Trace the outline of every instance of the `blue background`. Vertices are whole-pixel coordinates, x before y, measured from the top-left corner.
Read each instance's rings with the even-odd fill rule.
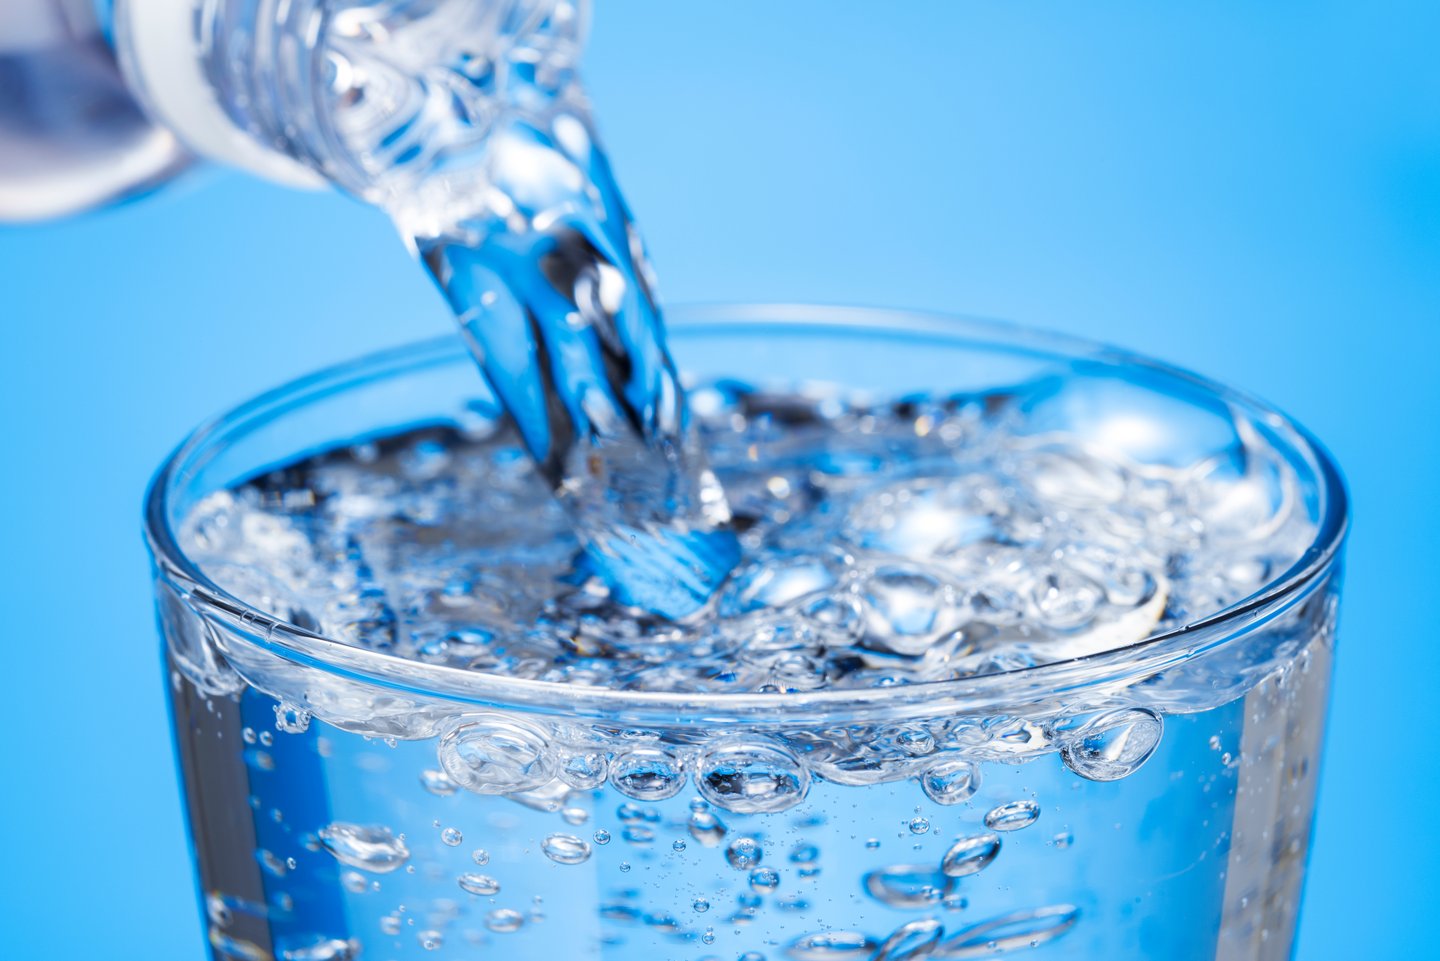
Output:
[[[1327,441],[1348,473],[1356,506],[1337,684],[1299,956],[1305,960],[1426,956],[1440,845],[1429,811],[1439,785],[1428,746],[1440,649],[1422,605],[1434,595],[1440,315],[1440,6],[1431,1],[1160,4],[1155,3],[600,3],[586,67],[601,125],[671,300],[796,300],[891,305],[995,315],[1120,343],[1250,389],[1294,414]],[[4,410],[5,611],[5,753],[0,958],[192,958],[201,950],[162,695],[137,514],[148,473],[198,419],[312,367],[449,328],[449,315],[379,215],[335,195],[297,193],[212,169],[141,203],[61,224],[0,230],[0,388]]]

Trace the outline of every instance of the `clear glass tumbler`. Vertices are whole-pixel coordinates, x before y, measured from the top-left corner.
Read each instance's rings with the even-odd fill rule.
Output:
[[[1192,471],[1216,478],[1209,500],[1155,505],[1156,517],[1182,530],[1221,529],[1260,550],[1283,514],[1309,531],[1288,562],[1261,571],[1259,588],[1157,633],[1045,664],[1007,666],[947,680],[849,690],[725,693],[629,691],[499,676],[340,642],[263,592],[235,597],[183,550],[176,531],[201,499],[324,451],[386,444],[419,428],[461,429],[492,402],[458,339],[422,343],[326,370],[260,396],[196,430],[156,475],[146,514],[173,722],[211,956],[216,959],[688,959],[910,961],[1027,953],[1039,959],[1274,959],[1290,957],[1307,855],[1333,649],[1347,498],[1334,465],[1308,434],[1265,404],[1182,371],[1087,342],[991,323],[856,309],[742,306],[674,311],[670,338],[680,366],[701,381],[740,377],[752,384],[834,383],[875,398],[984,397],[981,409],[1020,403],[1036,439],[1060,432],[1129,465],[1127,496],[1142,497],[1155,471]],[[1109,475],[1057,474],[1058,497],[1116,498]]]

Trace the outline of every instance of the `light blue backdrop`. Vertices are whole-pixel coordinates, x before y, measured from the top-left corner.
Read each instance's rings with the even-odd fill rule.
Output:
[[[671,300],[801,300],[906,306],[1001,316],[1118,342],[1251,389],[1296,415],[1327,441],[1348,473],[1357,505],[1329,749],[1299,957],[1306,960],[1428,957],[1440,840],[1429,814],[1440,786],[1428,749],[1440,651],[1423,604],[1435,597],[1440,396],[1440,4],[1416,2],[1015,3],[600,2],[587,70],[603,129]],[[64,224],[0,231],[0,390],[3,394],[6,628],[2,689],[9,729],[0,804],[5,832],[0,958],[199,958],[200,947],[152,629],[137,509],[148,472],[199,418],[313,366],[448,328],[448,315],[379,216],[335,195],[301,195],[212,170],[140,204]]]

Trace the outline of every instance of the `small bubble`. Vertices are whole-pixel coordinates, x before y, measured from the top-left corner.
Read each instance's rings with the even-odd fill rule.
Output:
[[[773,813],[789,809],[802,801],[809,790],[810,774],[796,756],[778,745],[756,740],[731,740],[715,743],[703,751],[696,765],[696,785],[704,799],[721,808],[740,813]]]
[[[571,825],[577,826],[585,823],[589,818],[589,812],[583,808],[573,806],[564,808],[561,812],[562,820]]]
[[[570,786],[582,790],[591,790],[603,784],[608,774],[608,757],[603,751],[595,750],[570,754],[563,759],[557,772],[560,779]]]
[[[759,891],[765,891],[772,890],[778,886],[780,880],[778,872],[771,868],[761,867],[752,870],[749,876],[749,883],[752,889]]]
[[[942,858],[941,870],[946,876],[956,878],[975,874],[987,867],[999,853],[1001,848],[1001,840],[997,834],[984,834],[957,840]]]
[[[639,747],[617,756],[610,764],[609,778],[611,783],[619,793],[636,800],[653,801],[666,799],[678,794],[685,784],[685,774],[676,758],[663,749],[651,747]]]
[[[686,842],[682,840],[675,840],[672,844],[672,850],[677,853],[681,853],[687,850]]]
[[[631,869],[631,864],[627,861],[621,861],[618,866],[619,870],[623,873],[628,873]]]
[[[593,837],[595,844],[603,846],[609,843],[611,839],[611,834],[607,830],[601,829],[594,832]]]
[[[1052,837],[1052,844],[1059,849],[1065,849],[1070,847],[1073,843],[1073,835],[1069,832],[1059,832]]]
[[[931,826],[929,820],[923,817],[915,817],[908,822],[908,828],[910,832],[915,835],[922,835],[928,832]]]
[[[490,912],[486,917],[485,925],[488,929],[497,933],[510,933],[518,930],[524,925],[524,917],[519,912],[512,909],[497,909]]]
[[[400,867],[409,859],[409,852],[403,840],[395,838],[388,828],[335,822],[318,831],[320,843],[333,856],[343,864],[375,873],[387,873]]]
[[[699,843],[706,847],[714,847],[719,845],[726,835],[727,830],[724,824],[712,813],[707,810],[695,810],[690,817],[687,825],[690,835]]]
[[[273,746],[274,739],[272,732],[267,730],[259,732],[258,738],[260,745],[267,747]]]
[[[393,936],[400,934],[402,927],[401,919],[392,914],[381,917],[379,924],[382,933]]]
[[[645,825],[632,823],[625,826],[622,830],[622,836],[627,842],[638,845],[647,845],[653,843],[655,835],[653,829]]]
[[[256,742],[256,731],[251,727],[247,726],[242,729],[242,739],[245,744],[253,746]],[[1218,742],[1218,738],[1212,738],[1212,742]]]
[[[472,860],[478,865],[484,866],[488,864],[490,860],[490,855],[484,848],[477,848],[472,853]]]
[[[865,847],[868,849],[877,849],[881,846],[881,842],[875,838],[869,838],[865,843]]]
[[[803,936],[790,943],[786,952],[787,956],[795,961],[869,961],[875,954],[879,944],[859,932],[827,931]]]
[[[692,908],[695,913],[704,913],[709,911],[711,906],[710,902],[703,898],[696,898],[692,903]]]
[[[364,875],[356,871],[348,871],[341,875],[342,886],[349,892],[358,894],[365,893],[368,888],[368,882]]]
[[[932,908],[953,892],[956,880],[928,865],[893,865],[883,869],[867,873],[862,880],[863,887],[873,898],[890,907],[907,910]]]
[[[713,944],[716,940],[716,936],[713,928],[709,928],[707,927],[701,935],[700,939],[704,944],[709,945]]]
[[[447,827],[441,833],[441,840],[448,846],[452,847],[459,846],[463,841],[463,834],[459,829],[452,827]]]
[[[754,838],[742,837],[736,839],[729,844],[725,852],[726,860],[733,869],[747,871],[759,864],[763,855],[760,844]]]
[[[1139,770],[1153,754],[1162,736],[1163,722],[1155,712],[1144,708],[1132,708],[1109,712],[1094,718],[1068,734],[1061,748],[1061,759],[1071,771],[1088,780],[1104,782],[1119,780]]]
[[[938,804],[951,805],[966,801],[975,794],[980,784],[980,770],[973,762],[960,759],[947,759],[931,766],[921,777],[921,787],[925,794]]]
[[[1020,830],[1033,824],[1039,816],[1039,807],[1032,800],[1019,800],[996,806],[984,816],[984,825],[994,831],[1006,832]]]
[[[808,864],[817,860],[819,856],[819,850],[815,845],[806,843],[799,843],[790,852],[788,858],[791,863],[800,864]]]
[[[546,837],[542,843],[542,850],[549,859],[560,864],[572,865],[582,863],[591,857],[591,846],[580,838],[570,834],[556,833]]]
[[[465,873],[458,876],[457,881],[459,887],[471,894],[479,896],[492,896],[500,892],[501,886],[497,880],[487,875],[471,873]]]
[[[444,943],[443,933],[435,930],[426,930],[418,933],[418,940],[424,950],[433,951],[440,949]]]

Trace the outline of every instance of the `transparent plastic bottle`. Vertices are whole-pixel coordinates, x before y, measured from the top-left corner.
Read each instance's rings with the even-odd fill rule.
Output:
[[[413,196],[422,179],[449,193],[437,170],[464,166],[458,155],[476,147],[512,92],[568,96],[586,17],[585,0],[208,0],[11,0],[0,6],[0,220],[32,220],[72,213],[150,190],[182,168],[192,153],[297,186],[332,184],[385,207],[399,195]],[[507,82],[521,72],[524,84]]]

